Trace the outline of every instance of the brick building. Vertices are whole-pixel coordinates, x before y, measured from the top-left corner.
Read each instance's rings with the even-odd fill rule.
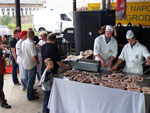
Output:
[[[20,12],[21,16],[32,16],[34,12],[35,11],[36,11],[43,7],[43,4],[45,4],[45,0],[20,0]],[[16,15],[15,12],[15,0],[0,0],[0,17],[4,15],[8,15],[12,17],[14,17]]]

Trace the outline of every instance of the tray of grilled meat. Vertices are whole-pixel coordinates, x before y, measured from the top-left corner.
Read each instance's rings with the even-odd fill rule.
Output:
[[[136,74],[130,74],[130,75],[126,73],[116,72],[113,73],[111,72],[103,74],[101,74],[97,72],[90,72],[78,70],[68,70],[64,72],[59,74],[59,76],[60,78],[74,81],[96,85],[112,88],[118,89],[131,91],[136,92],[142,92],[146,94],[150,94],[150,80],[146,79],[143,79],[145,78]]]

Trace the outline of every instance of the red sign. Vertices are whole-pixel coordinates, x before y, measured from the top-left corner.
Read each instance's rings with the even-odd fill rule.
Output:
[[[125,18],[126,14],[126,0],[117,0],[117,13],[116,18],[120,20],[123,20],[121,19]]]

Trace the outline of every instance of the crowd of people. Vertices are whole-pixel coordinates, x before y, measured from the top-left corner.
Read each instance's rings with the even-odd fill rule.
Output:
[[[48,32],[43,31],[39,33],[39,37],[42,39],[40,41],[32,29],[33,28],[29,28],[28,31],[21,31],[17,29],[16,28],[13,32],[13,36],[12,36],[9,41],[10,51],[10,57],[12,64],[12,80],[15,86],[16,85],[21,85],[21,90],[27,92],[27,99],[30,101],[34,100],[39,99],[39,97],[36,92],[36,90],[34,87],[35,82],[36,78],[36,74],[38,79],[40,84],[38,84],[42,87],[43,93],[43,113],[48,113],[49,111],[47,108],[48,101],[49,99],[52,81],[53,76],[58,73],[58,70],[59,66],[66,69],[70,69],[70,66],[65,64],[61,61],[61,57],[58,50],[56,43],[56,35],[52,33],[48,34],[46,33]],[[7,108],[11,108],[11,107],[7,102],[4,95],[3,88],[3,84],[4,78],[3,80],[4,70],[4,63],[2,58],[3,54],[2,51],[6,49],[2,43],[2,39],[0,37],[0,64],[3,68],[0,69],[0,98],[2,98],[2,107]],[[20,81],[18,78],[17,73],[19,69]]]
[[[36,92],[36,90],[34,87],[35,82],[36,78],[36,74],[39,81],[39,85],[41,85],[43,92],[43,113],[49,113],[47,106],[50,94],[52,83],[52,79],[58,72],[58,70],[59,66],[65,69],[70,69],[70,66],[65,64],[61,61],[61,59],[58,48],[56,45],[56,35],[52,33],[48,34],[44,31],[40,32],[38,36],[42,39],[40,41],[37,36],[35,36],[34,32],[31,27],[30,29],[29,27],[28,31],[21,31],[17,29],[14,30],[12,38],[10,40],[10,58],[12,62],[12,78],[14,85],[21,85],[21,90],[26,91],[27,91],[27,98],[29,101],[38,99],[39,97]],[[101,35],[96,38],[94,44],[94,54],[95,60],[99,60],[101,63],[101,70],[109,70],[113,71],[117,70],[119,64],[123,61],[127,62],[126,63],[124,70],[124,72],[142,74],[143,72],[142,61],[143,63],[143,58],[144,56],[148,64],[150,64],[150,54],[146,47],[138,42],[132,30],[127,31],[126,36],[128,42],[124,47],[120,55],[116,64],[112,66],[112,64],[118,53],[118,47],[117,40],[112,36],[113,34],[113,27],[109,25],[106,25],[102,30],[103,34],[99,31]],[[7,40],[0,37],[0,67],[1,65],[0,72],[0,98],[2,99],[2,103],[1,106],[5,108],[11,108],[11,107],[7,102],[5,98],[3,90],[4,72],[4,63],[2,58],[3,54],[2,50],[7,50],[2,43],[3,40]],[[20,80],[18,79],[17,75],[17,71],[19,68]],[[115,31],[115,36],[117,35]]]

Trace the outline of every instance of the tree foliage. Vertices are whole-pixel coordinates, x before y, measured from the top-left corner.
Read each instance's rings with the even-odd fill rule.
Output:
[[[4,15],[1,19],[1,24],[3,25],[7,25],[11,23],[12,21],[12,17],[11,17],[8,15]]]

